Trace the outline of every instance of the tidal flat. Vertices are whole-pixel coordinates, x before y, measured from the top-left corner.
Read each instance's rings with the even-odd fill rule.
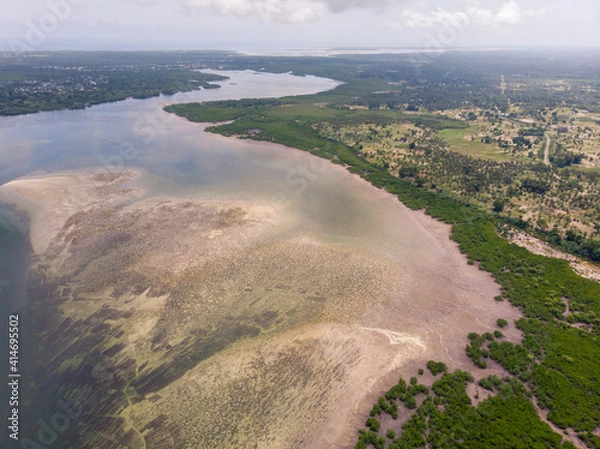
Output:
[[[31,217],[31,241],[35,252],[31,268],[34,288],[40,293],[33,305],[52,313],[38,323],[43,349],[39,363],[47,368],[46,383],[55,397],[67,396],[89,384],[89,374],[98,370],[98,363],[111,365],[111,384],[100,387],[101,399],[88,409],[71,438],[91,446],[101,441],[108,447],[251,447],[270,448],[352,446],[351,431],[362,424],[362,417],[392,378],[413,375],[428,359],[442,360],[453,369],[471,366],[464,352],[467,332],[493,330],[497,318],[516,319],[518,311],[493,299],[500,291],[489,275],[468,263],[449,237],[450,227],[402,206],[395,197],[375,188],[338,166],[328,165],[312,171],[301,194],[293,183],[283,181],[278,197],[260,185],[237,196],[231,192],[197,195],[191,187],[165,189],[164,180],[144,171],[133,170],[107,175],[73,172],[27,177],[10,182],[0,188],[1,200],[18,204]],[[284,153],[289,167],[318,167],[317,157],[281,146],[229,140],[229,146],[278,163],[275,155]],[[512,331],[506,336],[515,342],[521,336]]]

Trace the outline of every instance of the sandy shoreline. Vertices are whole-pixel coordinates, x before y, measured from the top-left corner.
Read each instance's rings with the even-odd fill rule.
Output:
[[[363,318],[362,323],[377,323],[377,332],[397,332],[391,329],[407,329],[422,333],[417,338],[422,341],[426,351],[416,351],[403,357],[402,362],[376,380],[372,380],[362,397],[346,395],[354,400],[353,413],[339,416],[319,436],[325,444],[322,446],[343,444],[338,447],[350,447],[354,442],[345,439],[352,430],[361,426],[365,415],[382,392],[397,380],[398,376],[411,377],[431,359],[445,361],[451,369],[473,370],[473,364],[465,355],[466,334],[473,331],[484,332],[496,330],[496,318],[503,317],[511,322],[522,317],[519,311],[506,302],[498,302],[492,299],[501,292],[490,273],[480,271],[476,266],[467,265],[465,256],[460,253],[457,243],[450,239],[451,226],[434,219],[421,210],[412,210],[403,205],[396,196],[374,186],[356,174],[350,173],[346,168],[301,150],[276,143],[228,137],[210,133],[212,138],[225,142],[236,139],[252,147],[268,148],[274,151],[285,151],[299,159],[314,158],[345,179],[373,192],[376,199],[387,207],[399,209],[414,222],[446,257],[451,256],[445,262],[467,276],[468,281],[457,285],[459,293],[450,304],[429,304],[425,315],[418,310],[421,305],[410,308],[397,304],[399,310],[390,310],[389,306],[372,312]],[[433,272],[447,280],[448,284],[433,286],[426,293],[431,298],[440,298],[448,295],[447,290],[458,277],[440,266]],[[509,341],[520,342],[522,334],[511,326],[503,331]],[[492,374],[503,375],[507,373],[497,366],[480,372],[482,377]],[[423,284],[423,274],[411,273],[417,284]],[[418,326],[411,325],[410,321],[419,315],[423,317]],[[385,352],[387,342],[382,338],[377,350]],[[417,294],[424,294],[420,285]],[[438,313],[430,313],[430,309],[437,309]],[[452,316],[452,323],[448,323],[448,316]],[[480,303],[474,308],[473,301]],[[411,319],[405,320],[407,312]],[[365,385],[363,380],[356,385]],[[404,290],[411,290],[404,285]]]
[[[232,339],[235,343],[187,368],[185,373],[120,410],[129,426],[141,428],[171,410],[170,425],[179,422],[187,432],[177,444],[226,447],[232,436],[204,432],[209,426],[234,428],[239,448],[252,441],[265,448],[353,446],[355,433],[375,399],[401,376],[410,377],[430,359],[445,361],[451,369],[472,367],[464,352],[467,333],[491,331],[497,318],[515,319],[521,316],[512,306],[492,300],[499,290],[489,274],[469,265],[449,236],[451,227],[403,206],[395,196],[375,187],[341,167],[305,152],[277,144],[243,140],[247,144],[268,151],[286,151],[293,163],[306,163],[319,176],[327,176],[356,187],[364,197],[360,200],[385,213],[383,230],[399,225],[403,231],[387,254],[388,243],[377,238],[360,243],[331,242],[308,229],[288,235],[286,228],[304,229],[304,220],[294,208],[262,202],[208,202],[166,197],[145,197],[137,181],[139,173],[129,172],[96,186],[91,174],[52,175],[13,181],[0,188],[3,196],[17,201],[32,214],[31,236],[38,256],[49,268],[37,274],[70,281],[58,288],[61,311],[73,320],[88,320],[107,309],[128,318],[101,321],[124,334],[110,343],[124,345],[118,357],[133,357],[137,367],[134,382],[152,378],[164,365],[188,356],[206,332],[216,341]],[[240,401],[239,388],[258,392],[244,397],[242,406],[223,414],[212,414]],[[259,335],[238,340],[237,333],[250,323],[261,330]],[[511,326],[505,333],[510,341],[518,341],[521,334]],[[239,321],[239,326],[229,331],[226,324]],[[214,139],[232,140],[215,134]]]
[[[600,267],[582,259],[553,248],[547,243],[539,239],[537,239],[522,231],[511,230],[508,240],[526,249],[534,254],[561,259],[568,261],[572,269],[579,275],[586,278],[600,283]]]

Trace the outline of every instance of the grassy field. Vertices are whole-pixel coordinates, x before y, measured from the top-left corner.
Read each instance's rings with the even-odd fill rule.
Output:
[[[505,162],[514,160],[514,158],[503,153],[498,147],[483,143],[479,137],[480,130],[476,126],[471,126],[465,130],[441,130],[438,135],[447,143],[452,150],[468,156],[487,159],[499,162]]]

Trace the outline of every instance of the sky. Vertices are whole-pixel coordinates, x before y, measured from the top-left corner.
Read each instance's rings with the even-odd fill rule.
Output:
[[[600,47],[600,2],[596,0],[415,0],[27,0],[20,2],[12,0],[0,0],[0,49],[20,50],[73,49],[155,49],[160,50],[225,49],[261,53],[330,48],[412,48],[419,50],[435,50],[467,47],[499,48],[553,46]]]

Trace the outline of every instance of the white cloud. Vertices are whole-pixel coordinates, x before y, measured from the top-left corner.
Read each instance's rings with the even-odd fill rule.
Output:
[[[327,8],[329,10],[333,12],[342,12],[351,9],[359,8],[378,9],[388,6],[396,5],[405,1],[406,0],[320,0],[320,3],[324,4]]]
[[[402,15],[405,19],[404,24],[409,27],[421,27],[425,28],[432,27],[445,23],[464,23],[469,21],[469,17],[466,12],[450,12],[440,8],[428,13],[423,13],[418,11],[408,10],[404,11]]]
[[[295,23],[311,22],[321,18],[328,13],[339,13],[353,9],[363,9],[380,10],[390,6],[399,6],[413,0],[177,0],[180,6],[180,10],[185,15],[194,15],[209,12],[224,16],[259,19],[264,22]],[[496,25],[514,25],[522,22],[523,17],[540,13],[540,11],[524,10],[516,0],[507,0],[496,12],[480,6],[480,0],[469,0],[470,6],[463,10],[449,11],[440,7],[426,12],[411,10],[405,10],[398,20],[390,20],[385,25],[389,27],[434,27],[444,23],[451,23],[462,26],[466,24],[475,24],[483,26]],[[145,6],[169,3],[173,0],[118,0]]]
[[[182,0],[183,10],[196,10],[200,9],[211,10],[223,15],[235,16],[244,18],[249,17],[259,18],[266,22],[295,23],[314,21],[328,12],[339,13],[350,9],[361,8],[376,9],[403,2],[403,0],[274,0]],[[158,0],[132,0],[140,2],[152,2]]]
[[[502,6],[502,7],[493,18],[493,22],[501,24],[517,24],[521,22],[523,17],[523,12],[521,6],[515,1],[510,1]]]
[[[544,10],[523,9],[515,0],[512,0],[505,3],[496,11],[475,5],[467,8],[463,11],[448,11],[442,8],[438,8],[432,11],[426,12],[407,10],[402,13],[404,26],[409,27],[416,27],[429,28],[438,26],[449,23],[458,27],[462,27],[471,24],[481,26],[504,25],[514,25],[522,23],[524,17],[543,14]],[[399,22],[388,22],[388,26],[399,26]]]
[[[286,0],[282,1],[274,0],[183,0],[184,7],[192,9],[209,9],[217,12],[223,15],[229,15],[241,17],[257,17],[267,22],[282,22],[287,23],[306,22],[314,20],[323,15],[325,11],[324,5],[310,0]]]

